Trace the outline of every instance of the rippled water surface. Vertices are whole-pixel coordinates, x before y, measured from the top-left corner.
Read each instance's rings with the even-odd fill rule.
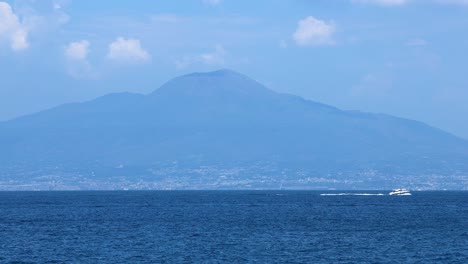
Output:
[[[302,191],[150,191],[146,192],[0,192],[0,263],[18,262],[49,263],[73,262],[86,263],[161,263],[188,262],[217,263],[221,262],[240,263],[246,262],[273,263],[468,263],[468,192],[416,192],[411,196],[398,197],[385,195],[319,195],[324,192]]]

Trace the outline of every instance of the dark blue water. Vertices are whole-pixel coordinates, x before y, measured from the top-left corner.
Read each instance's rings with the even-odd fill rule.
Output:
[[[97,263],[133,263],[188,262],[217,263],[221,262],[294,263],[468,263],[468,192],[417,192],[410,196],[319,196],[320,192],[296,191],[188,191],[156,192],[0,192],[0,262],[60,263],[64,262]]]

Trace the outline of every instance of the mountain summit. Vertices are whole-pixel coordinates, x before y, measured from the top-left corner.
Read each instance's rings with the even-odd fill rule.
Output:
[[[186,97],[184,96],[197,97],[228,96],[248,96],[253,97],[270,96],[275,93],[256,81],[246,76],[231,70],[224,69],[216,71],[203,73],[193,73],[178,77],[171,80],[151,94],[154,96],[171,96]]]
[[[230,70],[221,70],[207,73],[194,73],[174,78],[149,95],[125,93],[107,95],[86,103],[68,104],[35,114],[0,123],[0,168],[12,176],[28,170],[28,177],[40,177],[46,175],[79,175],[88,179],[100,179],[117,175],[131,179],[172,179],[188,183],[195,179],[200,183],[213,184],[231,175],[236,181],[252,181],[265,187],[268,182],[291,181],[299,188],[312,185],[311,179],[321,179],[321,187],[336,187],[337,183],[360,183],[362,187],[388,186],[391,177],[413,181],[425,175],[456,175],[468,171],[468,143],[448,133],[419,122],[386,115],[346,111],[291,95],[277,93],[248,77]]]

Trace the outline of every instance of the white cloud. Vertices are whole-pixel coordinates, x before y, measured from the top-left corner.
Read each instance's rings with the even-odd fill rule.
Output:
[[[223,1],[221,0],[203,0],[203,3],[209,5],[216,6],[214,5],[218,5]]]
[[[79,40],[81,41],[71,42],[65,47],[64,54],[67,60],[67,67],[68,73],[73,77],[78,79],[87,78],[93,78],[92,68],[90,62],[89,64],[88,58],[90,43],[88,40]]]
[[[16,51],[23,50],[29,47],[28,38],[28,31],[26,27],[21,23],[17,15],[13,11],[11,7],[8,3],[4,2],[0,2],[0,40],[5,40],[9,42],[12,49]]]
[[[112,60],[124,62],[145,62],[151,60],[151,55],[147,51],[143,49],[141,45],[140,40],[136,39],[126,39],[119,36],[115,41],[110,44],[108,52],[107,57]]]
[[[374,4],[384,6],[401,6],[411,1],[409,0],[352,0],[352,2],[357,3],[370,4]]]
[[[183,69],[197,63],[199,64],[214,65],[224,65],[226,62],[226,58],[227,52],[223,46],[221,45],[216,45],[214,50],[212,52],[204,53],[198,55],[190,56],[185,56],[180,59],[179,59],[174,62],[176,67],[179,69]]]
[[[63,7],[61,4],[57,3],[56,2],[53,6],[54,12],[53,17],[56,21],[57,24],[60,25],[68,23],[70,20],[70,16],[66,13],[63,11]]]
[[[210,53],[205,53],[200,55],[199,57],[201,61],[205,64],[214,65],[222,65],[225,63],[225,59],[226,51],[222,45],[217,45],[214,51]]]
[[[65,55],[67,59],[75,61],[79,61],[86,60],[89,52],[89,48],[90,44],[89,41],[85,40],[80,40],[82,41],[72,42],[66,47],[65,51]]]
[[[28,32],[24,29],[23,30],[22,28],[15,31],[12,36],[11,42],[11,46],[13,50],[22,50],[28,48],[29,46],[28,39],[27,41],[28,36]]]
[[[6,2],[0,0],[0,42],[7,42],[14,51],[26,50],[30,45],[30,35],[33,33],[39,33],[43,34],[49,32],[54,31],[71,19],[62,9],[68,0],[38,1],[28,0],[30,1],[15,1],[15,10]],[[36,10],[40,8],[41,14]]]
[[[294,34],[293,33],[293,38],[298,45],[303,46],[325,45],[329,45],[334,43],[332,37],[335,31],[335,28],[333,24],[315,18],[310,16],[298,22],[298,26]]]

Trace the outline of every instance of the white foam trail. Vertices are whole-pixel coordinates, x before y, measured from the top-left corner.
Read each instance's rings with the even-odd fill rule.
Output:
[[[378,193],[322,193],[324,194],[320,194],[320,196],[382,196],[386,194]]]

